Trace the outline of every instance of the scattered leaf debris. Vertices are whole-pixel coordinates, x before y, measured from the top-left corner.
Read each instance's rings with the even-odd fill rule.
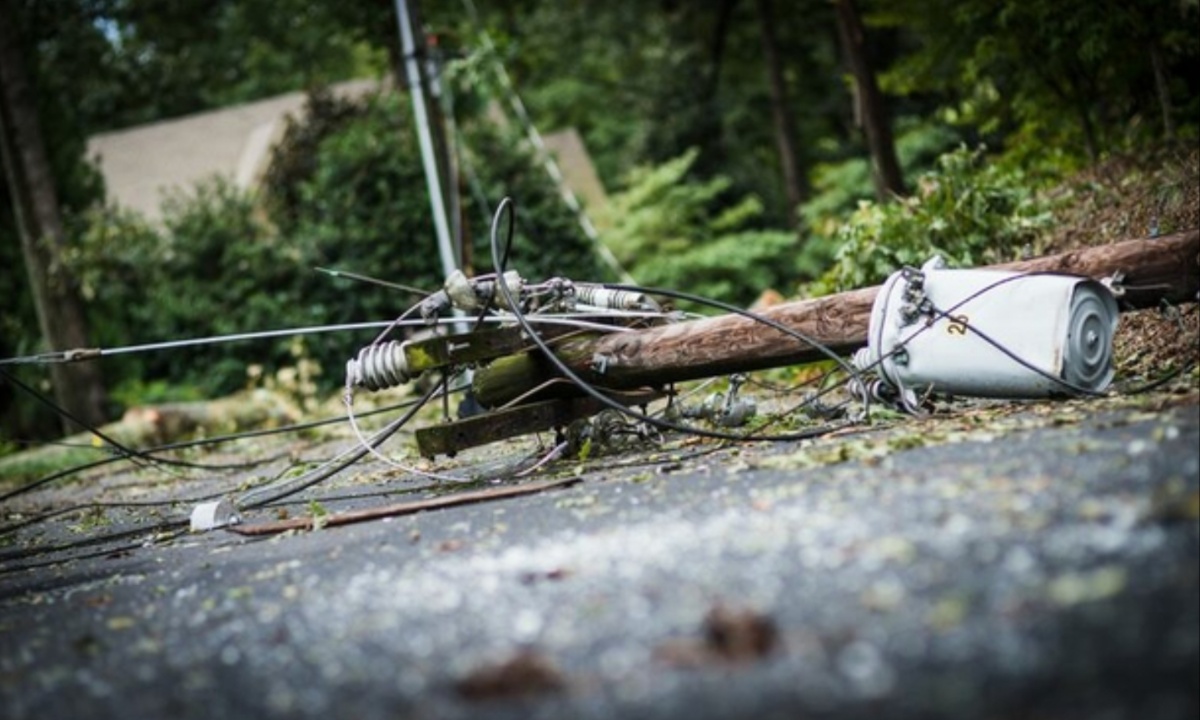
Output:
[[[779,646],[779,633],[773,621],[768,617],[755,611],[746,609],[733,609],[723,605],[716,605],[705,618],[706,644],[711,650],[729,661],[736,662],[759,659],[769,655]]]
[[[455,552],[461,549],[465,546],[465,542],[460,539],[448,539],[441,542],[437,545],[437,551],[446,553]]]
[[[740,665],[764,659],[779,650],[782,645],[779,631],[775,623],[769,616],[752,609],[731,607],[724,604],[716,604],[707,614],[704,619],[701,639],[680,639],[669,642],[659,647],[656,655],[667,664],[683,667],[696,667],[715,664]]]
[[[543,653],[525,647],[507,660],[497,663],[480,666],[457,683],[457,692],[468,700],[479,701],[526,696],[561,691],[567,687],[565,676]]]
[[[549,570],[537,572],[531,571],[522,573],[519,578],[520,582],[525,585],[531,585],[543,581],[557,581],[565,579],[571,575],[571,571],[564,568],[557,568]]]

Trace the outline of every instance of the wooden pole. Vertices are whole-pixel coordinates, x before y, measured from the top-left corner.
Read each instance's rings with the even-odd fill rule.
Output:
[[[732,314],[635,331],[567,341],[555,347],[555,355],[583,378],[602,388],[627,389],[822,360],[828,356],[790,335],[740,315]],[[1061,272],[1100,279],[1120,272],[1128,289],[1120,301],[1125,309],[1151,307],[1163,302],[1195,302],[1199,288],[1198,261],[1200,254],[1200,230],[1194,230],[1153,239],[1139,239],[990,267],[996,269],[1030,272]],[[780,304],[759,314],[808,336],[844,356],[866,344],[871,307],[880,288],[876,286],[823,297]],[[506,402],[548,378],[546,360],[527,355],[505,358],[477,371],[476,398],[487,407]]]

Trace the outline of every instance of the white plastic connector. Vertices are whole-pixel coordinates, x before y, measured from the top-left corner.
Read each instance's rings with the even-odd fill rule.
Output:
[[[233,504],[229,499],[224,498],[219,500],[197,504],[190,515],[190,528],[192,532],[202,532],[227,526],[240,522],[241,518]]]

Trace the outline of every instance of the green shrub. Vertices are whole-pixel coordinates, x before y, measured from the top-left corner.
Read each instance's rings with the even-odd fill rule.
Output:
[[[707,180],[693,180],[687,175],[697,159],[698,151],[693,150],[657,166],[639,168],[629,175],[627,189],[612,198],[611,229],[604,237],[619,259],[641,284],[674,288],[729,302],[749,304],[766,288],[792,287],[804,275],[813,276],[820,268],[818,259],[810,252],[804,252],[795,233],[753,227],[762,214],[762,204],[753,196],[729,199],[730,180],[720,176]]]
[[[860,153],[841,160],[815,164],[811,173],[813,196],[801,207],[801,214],[807,228],[818,239],[831,237],[839,225],[856,209],[860,201],[876,198],[869,159]],[[909,179],[936,167],[937,160],[942,154],[953,149],[959,142],[955,132],[943,124],[901,118],[896,125],[896,152],[904,176]]]
[[[155,343],[285,326],[294,319],[292,279],[297,272],[297,257],[263,221],[252,198],[224,181],[214,180],[173,195],[164,203],[162,225],[153,226],[135,214],[113,208],[94,211],[78,236],[69,258],[88,302],[89,320],[97,344],[108,347]],[[114,397],[125,403],[194,398],[198,394],[225,393],[245,385],[245,344],[226,344],[116,356],[104,364],[106,382],[119,390]],[[263,343],[250,351],[286,360],[284,350]],[[177,390],[166,393],[155,381],[168,380]]]
[[[982,148],[972,150],[962,147],[939,158],[937,169],[920,176],[913,196],[883,205],[863,200],[856,211],[834,232],[831,241],[837,248],[833,265],[805,291],[817,295],[876,284],[904,265],[918,265],[937,253],[951,266],[971,266],[1014,259],[1026,244],[1032,245],[1052,218],[1049,206],[1037,196],[1036,183],[1019,169],[990,163]]]

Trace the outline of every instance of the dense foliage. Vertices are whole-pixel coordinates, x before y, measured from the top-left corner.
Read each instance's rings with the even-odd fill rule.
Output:
[[[733,182],[721,175],[701,182],[687,177],[699,154],[692,150],[661,165],[635,169],[627,180],[627,189],[612,199],[611,228],[605,238],[623,264],[642,284],[679,289],[732,302],[750,304],[763,288],[792,286],[801,277],[810,277],[819,272],[824,258],[813,257],[811,244],[802,248],[796,233],[761,227],[762,203],[757,197],[728,198]]]
[[[608,244],[639,280],[748,303],[765,287],[816,294],[876,281],[900,264],[921,262],[936,251],[955,264],[981,263],[1039,249],[1039,232],[1054,220],[1041,189],[1111,152],[1137,152],[1170,141],[1195,144],[1200,123],[1200,89],[1193,69],[1200,51],[1200,8],[1194,0],[1110,2],[1074,0],[860,0],[871,63],[887,96],[898,155],[911,196],[876,200],[856,96],[834,24],[834,5],[826,0],[688,3],[479,1],[416,4],[447,63],[438,78],[453,93],[460,138],[449,131],[465,191],[461,216],[469,265],[489,270],[488,225],[497,200],[511,195],[519,210],[513,262],[526,276],[608,277],[531,152],[499,67],[505,67],[532,120],[544,130],[573,126],[580,131],[613,198],[602,226]],[[101,181],[82,154],[89,134],[351,78],[395,73],[400,59],[393,2],[340,3],[323,0],[178,0],[8,0],[22,33],[72,248],[62,260],[80,279],[97,345],[115,345],[274,327],[388,318],[414,299],[400,293],[328,278],[313,268],[332,267],[426,288],[441,280],[408,99],[393,92],[355,103],[314,92],[307,119],[290,127],[260,195],[246,195],[217,182],[176,195],[156,225],[105,204]],[[332,336],[128,357],[104,365],[119,402],[223,392],[247,382],[246,367],[276,368],[304,358],[321,366],[328,386],[361,337]],[[10,206],[0,202],[1,356],[39,350]],[[790,207],[780,160],[780,122],[790,125],[804,202]],[[2,384],[0,410],[6,427],[34,434],[36,412]],[[768,39],[776,45],[780,86],[772,87]]]
[[[1032,254],[1039,234],[1051,221],[1050,207],[1037,195],[1037,183],[1020,170],[988,162],[983,150],[962,148],[939,157],[937,169],[922,174],[917,183],[917,193],[888,205],[863,201],[851,216],[833,232],[833,246],[837,248],[832,266],[806,291],[817,295],[876,284],[902,266],[917,266],[938,254],[952,267],[992,264],[1016,259],[1019,254]]]

